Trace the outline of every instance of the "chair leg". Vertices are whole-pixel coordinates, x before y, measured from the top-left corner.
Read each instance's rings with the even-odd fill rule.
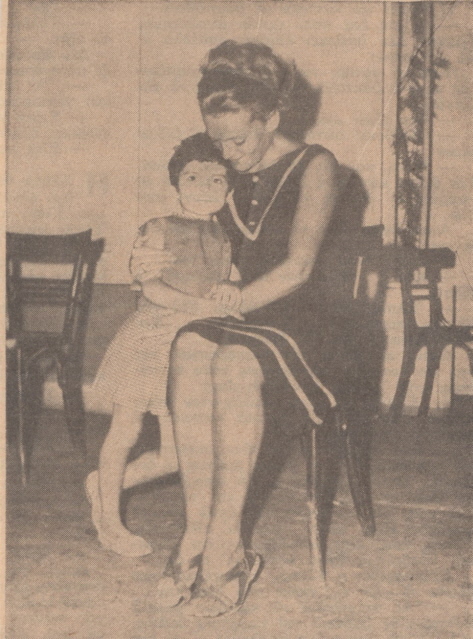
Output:
[[[78,449],[85,459],[87,453],[85,432],[86,422],[82,391],[82,386],[81,373],[67,365],[59,375],[59,380],[63,396],[65,414],[67,427],[73,446]]]
[[[308,525],[309,533],[309,541],[311,561],[313,576],[316,583],[325,582],[325,576],[326,558],[321,545],[321,541],[318,528],[318,506],[316,484],[316,470],[315,466],[316,450],[316,437],[315,430],[312,428],[308,441],[307,470],[307,502],[309,513]]]
[[[366,432],[369,424],[358,422],[358,432],[355,436],[355,428],[351,421],[341,426],[343,433],[343,441],[349,485],[357,516],[365,536],[373,536],[375,532],[375,524],[371,492],[370,461],[370,448],[371,432]]]
[[[335,497],[340,472],[341,454],[339,420],[338,414],[334,414],[319,428],[311,430],[309,441],[309,453],[307,457],[307,490],[309,514],[309,535],[313,573],[317,582],[324,581],[326,574],[326,557],[328,537],[333,509],[333,501]]]
[[[419,348],[414,344],[409,345],[405,344],[400,373],[394,397],[388,412],[389,417],[391,421],[398,421],[402,414],[406,396],[410,380],[415,368],[415,363]]]
[[[25,443],[25,416],[24,393],[24,378],[23,371],[22,352],[20,347],[17,347],[16,356],[16,374],[17,386],[16,390],[18,406],[17,404],[18,430],[18,451],[20,462],[22,483],[25,488],[28,480],[28,462]]]
[[[428,415],[435,377],[436,372],[439,369],[442,351],[442,348],[435,344],[433,347],[427,347],[427,357],[425,381],[417,416],[424,417]]]
[[[18,453],[20,461],[22,483],[25,487],[28,482],[33,448],[41,406],[42,375],[35,362],[25,362],[22,350],[18,346],[16,357],[16,376],[17,386],[16,390],[18,431],[17,436]]]

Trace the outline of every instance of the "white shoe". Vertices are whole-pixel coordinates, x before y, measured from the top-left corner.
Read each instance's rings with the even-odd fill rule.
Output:
[[[91,506],[91,518],[98,535],[98,540],[105,549],[110,550],[122,556],[129,557],[138,557],[150,554],[153,550],[151,546],[141,537],[133,534],[125,529],[121,530],[115,534],[105,533],[101,526],[101,522],[102,512],[99,485],[99,478],[98,471],[92,471],[87,477],[85,481],[85,490],[88,501]]]
[[[138,557],[147,555],[152,553],[153,549],[143,538],[124,529],[124,530],[117,534],[113,535],[100,531],[98,535],[98,540],[105,549],[110,550],[124,557]]]

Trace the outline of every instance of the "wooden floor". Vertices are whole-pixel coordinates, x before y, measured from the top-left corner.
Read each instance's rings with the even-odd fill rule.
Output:
[[[64,428],[62,411],[44,411],[35,448],[30,485],[21,487],[16,450],[12,444],[7,455],[7,639],[154,639],[158,638],[179,639],[447,639],[471,637],[468,619],[468,579],[471,521],[468,514],[470,453],[470,428],[465,419],[433,419],[424,424],[411,417],[394,427],[381,420],[376,423],[373,444],[373,483],[377,528],[375,539],[363,538],[354,513],[344,477],[340,486],[329,539],[327,587],[314,584],[308,559],[303,461],[298,446],[280,448],[288,452],[284,467],[268,497],[261,488],[252,495],[253,506],[248,509],[249,516],[263,510],[254,530],[253,547],[264,555],[265,566],[240,613],[221,620],[188,620],[178,609],[160,610],[154,603],[155,584],[183,527],[183,502],[178,478],[150,484],[126,495],[127,526],[145,537],[154,546],[154,554],[135,560],[122,558],[100,549],[91,525],[89,509],[83,491],[83,479],[89,470],[96,467],[99,449],[110,419],[102,415],[88,415],[89,458],[84,464],[72,450]],[[151,423],[139,448],[147,447],[156,436]],[[277,453],[268,467],[281,462]]]

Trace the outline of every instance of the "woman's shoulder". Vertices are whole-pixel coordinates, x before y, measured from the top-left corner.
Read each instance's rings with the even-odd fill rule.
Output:
[[[309,183],[313,182],[317,183],[321,180],[332,179],[338,179],[339,165],[333,153],[321,145],[316,144],[306,145],[304,155],[300,164],[298,172],[301,177],[303,183]]]
[[[300,175],[305,174],[308,169],[317,170],[317,167],[331,166],[335,168],[338,164],[334,154],[327,148],[319,144],[301,144],[284,155],[276,165],[280,163],[282,167],[289,165],[292,169],[296,168],[295,174]]]
[[[306,150],[306,155],[309,162],[316,158],[320,158],[320,161],[330,162],[331,163],[338,164],[335,155],[328,149],[322,145],[318,144],[307,144],[305,148]]]

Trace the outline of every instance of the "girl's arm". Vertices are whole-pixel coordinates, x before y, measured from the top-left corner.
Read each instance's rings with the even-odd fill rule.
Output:
[[[314,266],[316,258],[332,213],[337,193],[337,162],[331,154],[325,153],[314,157],[307,167],[302,180],[299,200],[291,231],[287,258],[279,265],[242,289],[242,300],[240,309],[243,314],[258,309],[295,291],[308,280]]]
[[[220,304],[213,299],[206,299],[189,295],[171,287],[159,279],[142,282],[142,293],[148,300],[157,305],[187,313],[196,317],[224,317],[230,315],[242,319],[241,315],[237,312]]]

